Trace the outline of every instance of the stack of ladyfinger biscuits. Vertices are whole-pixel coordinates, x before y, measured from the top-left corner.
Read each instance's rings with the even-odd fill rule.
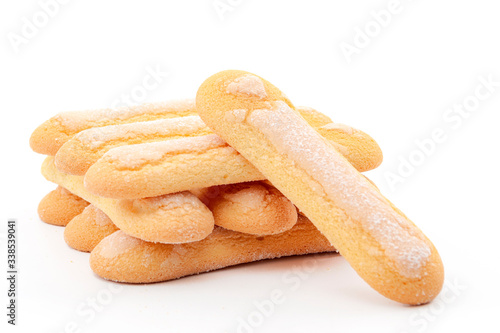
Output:
[[[360,173],[377,167],[382,162],[382,153],[376,142],[364,132],[345,125],[334,123],[326,116],[311,108],[294,106],[282,92],[260,77],[243,71],[224,71],[209,78],[200,87],[195,100],[147,104],[127,108],[61,113],[39,126],[31,136],[30,145],[35,152],[48,155],[42,166],[43,177],[59,186],[41,201],[38,209],[41,220],[51,224],[65,226],[64,237],[67,244],[76,250],[90,252],[90,267],[102,278],[120,282],[141,283],[164,281],[247,262],[293,255],[339,251],[364,280],[386,297],[406,304],[420,304],[432,300],[440,291],[443,280],[443,267],[437,251],[423,233],[381,194],[372,182]]]

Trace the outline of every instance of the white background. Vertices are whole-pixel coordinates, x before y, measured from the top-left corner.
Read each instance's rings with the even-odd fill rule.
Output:
[[[24,1],[3,1],[0,9],[1,59],[1,195],[2,250],[5,254],[6,218],[17,218],[19,243],[18,327],[8,327],[9,332],[64,332],[67,323],[74,322],[80,332],[125,332],[136,330],[171,332],[237,332],[241,320],[264,319],[241,332],[427,332],[498,330],[500,263],[498,247],[500,183],[499,162],[500,85],[465,118],[452,121],[443,118],[454,104],[473,103],[480,76],[500,82],[500,4],[492,0],[458,1],[400,0],[399,10],[380,31],[372,30],[370,41],[348,60],[341,51],[342,42],[354,45],[358,29],[377,28],[370,13],[386,9],[390,1],[306,1],[222,0],[232,8],[219,16],[211,1],[71,1],[59,7],[45,25],[15,48],[11,42],[12,36],[22,36],[22,27],[42,10],[38,1]],[[108,107],[141,85],[150,68],[170,73],[140,101],[155,101],[193,97],[202,80],[223,69],[243,69],[263,76],[281,88],[296,105],[308,105],[330,115],[334,121],[352,125],[372,135],[383,149],[385,160],[380,168],[368,174],[397,206],[413,219],[437,246],[445,264],[447,285],[438,300],[425,307],[407,307],[386,299],[369,288],[340,256],[301,257],[256,263],[165,283],[150,285],[125,285],[96,311],[90,309],[91,298],[103,297],[111,284],[94,275],[88,265],[88,255],[71,250],[63,241],[63,229],[42,223],[35,212],[40,199],[56,186],[45,181],[38,171],[43,158],[29,150],[29,135],[40,123],[61,111]],[[385,178],[388,172],[397,174],[401,159],[420,156],[415,140],[427,140],[438,127],[447,135],[402,181],[392,188]],[[285,301],[263,316],[255,302],[265,302],[275,288],[285,293]],[[6,282],[2,276],[2,327],[6,327]]]

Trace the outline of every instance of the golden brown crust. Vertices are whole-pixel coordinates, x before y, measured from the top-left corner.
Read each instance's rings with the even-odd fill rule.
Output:
[[[76,250],[84,252],[91,252],[94,248],[101,240],[110,235],[119,229],[113,223],[105,214],[93,205],[89,205],[84,209],[82,213],[74,217],[67,225],[64,231],[64,238],[66,243],[71,247]]]
[[[90,260],[90,266],[95,273],[103,278],[114,281],[132,283],[150,283],[170,280],[249,262],[286,256],[335,251],[323,235],[304,217],[300,217],[298,223],[291,229],[280,234],[260,237],[236,232],[217,227],[211,235],[198,242],[174,245],[148,243],[129,236],[122,232],[118,231],[102,240],[91,253]]]
[[[49,224],[60,226],[66,226],[72,219],[83,211],[85,207],[89,205],[89,203],[60,186],[57,187],[57,188],[46,195],[41,201],[38,207],[38,213],[41,220]]]

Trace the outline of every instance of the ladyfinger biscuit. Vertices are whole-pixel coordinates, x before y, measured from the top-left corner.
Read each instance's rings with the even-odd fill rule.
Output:
[[[64,231],[64,236],[65,242],[72,248],[84,252],[91,252],[96,245],[103,239],[118,230],[119,230],[109,218],[109,217],[93,205],[89,205],[84,209],[82,213],[74,217],[67,225]]]
[[[57,188],[46,195],[39,204],[38,209],[38,213],[41,220],[49,224],[60,226],[66,226],[72,219],[83,211],[85,207],[89,205],[89,203],[81,198],[73,194],[59,185]]]
[[[170,280],[249,262],[295,255],[326,252],[335,252],[334,248],[318,230],[304,217],[299,217],[299,221],[292,229],[280,234],[260,237],[236,232],[217,227],[208,237],[198,242],[174,245],[168,244],[155,244],[134,238],[120,231],[116,232],[102,240],[90,254],[90,266],[95,273],[104,279],[121,282],[132,283],[150,283]]]
[[[130,235],[147,241],[165,243],[176,243],[193,242],[203,239],[212,232],[214,225],[214,220],[211,212],[196,196],[189,192],[182,192],[156,197],[133,200],[121,200],[102,198],[89,193],[83,186],[83,177],[65,174],[58,171],[54,163],[54,157],[50,156],[44,160],[42,167],[42,174],[48,180],[66,188],[94,205],[105,213],[119,229]]]
[[[38,153],[54,156],[62,145],[77,133],[86,129],[105,126],[168,118],[196,115],[195,104],[193,100],[183,100],[181,101],[174,101],[144,104],[136,106],[86,111],[82,111],[64,112],[57,115],[40,125],[32,134],[30,141],[30,145],[33,150]]]
[[[110,150],[92,166],[88,170],[85,176],[85,186],[91,192],[99,196],[122,199],[130,199],[153,196],[198,188],[260,180],[266,179],[255,167],[217,135],[209,135],[118,147]],[[380,148],[374,140],[363,132],[346,127],[325,125],[319,128],[325,137],[332,141],[358,170],[365,171],[377,166],[382,162],[382,154]]]
[[[127,145],[151,142],[210,134],[213,134],[198,116],[188,116],[175,118],[110,126],[91,128],[83,131],[77,134],[66,142],[57,152],[55,162],[58,169],[65,173],[76,175],[84,175],[90,166],[96,162],[106,152],[112,148]]]
[[[268,235],[281,233],[292,228],[297,223],[297,210],[293,204],[282,194],[274,187],[263,182],[247,182],[238,184],[224,185],[211,187],[192,192],[196,194],[201,201],[205,203],[212,212],[214,216],[215,225],[234,231],[256,235]]]
[[[126,145],[168,140],[172,139],[210,134],[214,134],[202,121],[198,116],[182,117],[135,123],[90,128],[77,134],[66,142],[58,151],[56,155],[56,165],[61,172],[77,175],[84,175],[90,166],[93,164],[108,151],[113,148]],[[309,120],[311,125],[319,127],[332,122],[328,117],[311,108],[303,107],[297,110]],[[365,161],[368,158],[363,157]]]
[[[196,101],[198,113],[205,123],[260,170],[266,178],[297,206],[341,253],[362,278],[381,294],[393,300],[408,304],[421,304],[431,301],[441,291],[444,275],[443,267],[439,254],[428,238],[409,220],[396,209],[326,140],[319,135],[296,111],[289,99],[278,89],[260,77],[243,71],[223,71],[209,78],[199,88]]]

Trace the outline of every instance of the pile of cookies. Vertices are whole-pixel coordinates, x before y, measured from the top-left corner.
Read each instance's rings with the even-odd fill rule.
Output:
[[[339,251],[368,283],[383,295],[402,303],[419,304],[430,301],[438,294],[443,282],[443,267],[437,251],[421,231],[387,200],[361,172],[376,168],[382,162],[382,153],[376,142],[364,132],[345,125],[334,123],[326,116],[311,108],[294,106],[282,92],[260,77],[243,71],[224,71],[209,78],[200,87],[195,100],[147,104],[125,108],[61,113],[39,126],[31,136],[30,145],[35,152],[48,155],[42,166],[43,177],[59,186],[42,200],[39,206],[39,217],[47,223],[65,226],[64,237],[67,244],[76,250],[90,252],[90,266],[97,275],[109,280],[132,283],[145,283],[169,280],[247,262],[293,255]]]

